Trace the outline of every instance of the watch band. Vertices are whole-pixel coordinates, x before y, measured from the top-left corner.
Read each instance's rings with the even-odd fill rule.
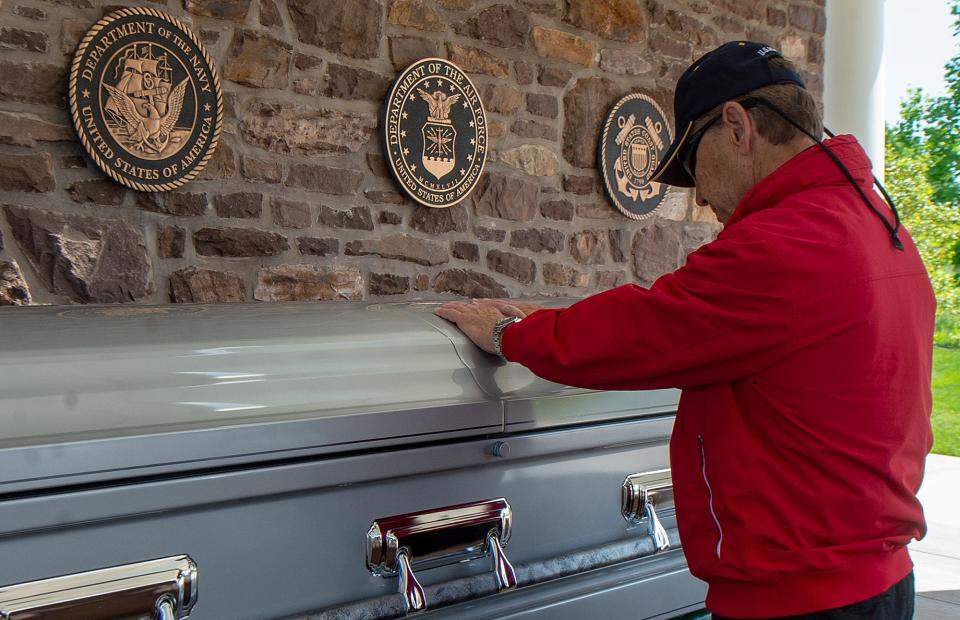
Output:
[[[517,317],[507,317],[497,321],[493,329],[492,338],[492,344],[494,353],[500,357],[505,359],[502,352],[502,341],[503,333],[508,326],[520,321],[521,319]]]
[[[502,341],[503,333],[508,326],[520,321],[521,319],[517,317],[506,317],[497,321],[493,329],[492,342],[494,353],[500,357],[505,359],[502,352]]]

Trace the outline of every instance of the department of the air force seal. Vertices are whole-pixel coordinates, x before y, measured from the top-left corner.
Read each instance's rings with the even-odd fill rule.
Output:
[[[141,191],[168,191],[188,182],[200,172],[216,149],[222,124],[222,95],[216,70],[202,45],[186,24],[162,12],[149,8],[124,8],[109,14],[95,24],[79,44],[72,63],[69,85],[69,98],[73,122],[84,148],[100,169],[116,182]]]
[[[479,94],[465,73],[447,60],[436,58],[427,58],[414,63],[398,77],[387,97],[383,125],[385,149],[391,172],[405,192],[418,203],[432,207],[449,207],[463,200],[478,182],[486,160],[487,142],[486,117]]]
[[[666,186],[649,180],[672,140],[672,132],[660,107],[650,98],[641,94],[630,94],[619,100],[612,108],[607,117],[599,144],[599,162],[606,192],[613,204],[627,217],[638,220],[645,219],[654,215],[666,192]]]

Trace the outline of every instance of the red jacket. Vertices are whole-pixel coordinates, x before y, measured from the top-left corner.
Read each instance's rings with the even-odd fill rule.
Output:
[[[747,193],[718,238],[690,255],[684,267],[657,280],[649,290],[630,284],[591,297],[563,310],[539,310],[504,332],[503,354],[549,380],[586,388],[620,390],[682,387],[670,451],[679,532],[691,572],[708,583],[707,608],[719,615],[745,618],[800,614],[850,604],[882,593],[913,569],[905,544],[926,534],[922,509],[916,497],[930,445],[931,369],[935,301],[926,271],[908,232],[899,231],[906,251],[895,250],[885,229],[819,146],[794,156]],[[871,188],[870,162],[853,137],[842,136],[826,142],[885,215],[891,214]]]

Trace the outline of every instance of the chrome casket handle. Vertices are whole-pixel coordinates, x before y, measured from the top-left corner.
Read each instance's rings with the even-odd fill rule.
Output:
[[[197,600],[198,592],[198,567],[189,556],[182,555],[0,587],[0,620],[29,620],[40,618],[45,620],[106,619],[114,620],[152,618],[156,620],[181,620],[188,617]]]
[[[626,477],[621,488],[621,513],[628,522],[638,524],[646,520],[648,533],[658,552],[670,548],[668,536],[659,519],[656,511],[675,506],[670,468],[656,471],[633,474]]]
[[[499,591],[515,588],[517,584],[515,572],[503,550],[510,537],[512,521],[512,511],[508,502],[502,498],[457,505],[383,518],[375,520],[367,532],[366,545],[366,565],[373,574],[385,577],[398,577],[398,588],[404,598],[408,613],[425,609],[427,604],[422,587],[413,570],[420,570],[490,556]]]

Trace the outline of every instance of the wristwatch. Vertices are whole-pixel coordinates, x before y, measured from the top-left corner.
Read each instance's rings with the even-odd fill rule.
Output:
[[[500,357],[505,359],[502,352],[502,339],[503,333],[508,326],[520,321],[521,319],[517,317],[508,317],[498,320],[494,326],[492,334],[492,344],[494,353]]]

